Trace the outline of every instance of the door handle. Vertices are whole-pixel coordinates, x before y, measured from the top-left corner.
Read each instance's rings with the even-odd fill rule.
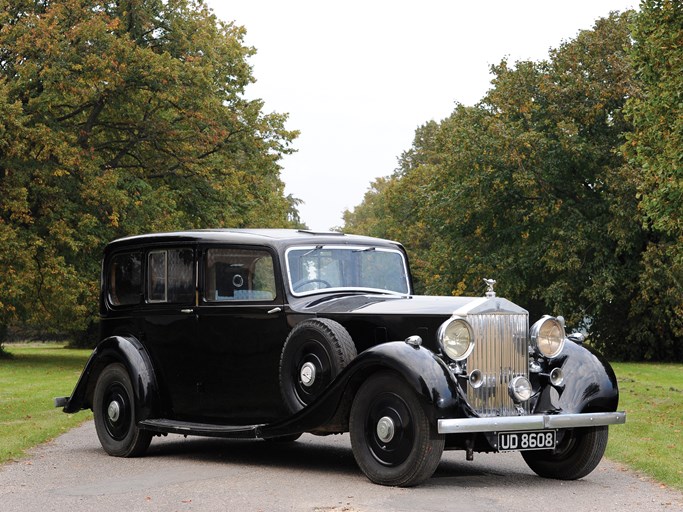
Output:
[[[195,311],[191,308],[184,308],[186,309],[181,309],[180,312],[186,314],[190,314],[194,312]]]
[[[280,312],[283,310],[279,307],[274,307],[276,308],[270,309],[271,310],[267,311],[267,314],[275,314]]]

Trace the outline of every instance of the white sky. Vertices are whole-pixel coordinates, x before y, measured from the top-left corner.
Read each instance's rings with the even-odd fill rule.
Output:
[[[431,120],[440,121],[452,112],[456,103],[474,105],[490,87],[489,67],[506,57],[511,61],[547,59],[549,49],[577,36],[579,30],[592,28],[596,18],[638,6],[635,0],[573,0],[561,2],[550,0],[485,0],[464,2],[455,0],[350,0],[342,1],[308,0],[206,0],[219,18],[246,27],[245,43],[256,48],[257,54],[250,60],[257,83],[248,88],[247,97],[264,99],[266,112],[289,113],[288,128],[302,131],[294,146],[298,152],[281,160],[286,191],[306,202],[298,208],[303,221],[316,231],[343,225],[342,212],[359,204],[373,179],[393,173],[402,152],[410,148],[417,127]]]

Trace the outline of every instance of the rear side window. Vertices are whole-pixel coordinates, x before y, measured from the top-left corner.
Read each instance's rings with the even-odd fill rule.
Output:
[[[193,303],[195,294],[194,277],[194,250],[186,249],[168,249],[151,251],[148,255],[148,286],[147,291],[148,301],[154,303]]]
[[[273,301],[276,296],[276,288],[273,261],[269,252],[260,250],[224,248],[207,249],[206,261],[205,299],[211,302],[238,301]]]
[[[110,262],[108,276],[108,294],[109,302],[115,306],[122,306],[139,304],[142,296],[142,253],[123,253],[114,255]]]

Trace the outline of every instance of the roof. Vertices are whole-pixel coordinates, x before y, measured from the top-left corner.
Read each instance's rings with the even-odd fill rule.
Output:
[[[117,239],[108,244],[107,249],[129,246],[135,246],[159,243],[190,242],[219,242],[250,245],[266,245],[277,247],[303,243],[344,244],[356,244],[386,246],[401,246],[397,242],[358,235],[353,235],[336,232],[315,232],[307,230],[281,229],[207,229],[203,230],[194,230],[143,234]]]

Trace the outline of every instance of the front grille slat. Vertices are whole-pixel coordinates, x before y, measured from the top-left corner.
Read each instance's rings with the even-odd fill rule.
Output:
[[[503,416],[518,415],[519,411],[510,397],[508,391],[509,382],[516,376],[528,376],[528,344],[527,340],[528,324],[528,314],[487,313],[489,314],[471,314],[467,318],[473,328],[475,339],[475,347],[467,362],[468,372],[478,368],[482,373],[484,384],[477,390],[468,385],[467,392],[468,401],[480,416]],[[528,415],[528,404],[522,404],[524,413]]]

